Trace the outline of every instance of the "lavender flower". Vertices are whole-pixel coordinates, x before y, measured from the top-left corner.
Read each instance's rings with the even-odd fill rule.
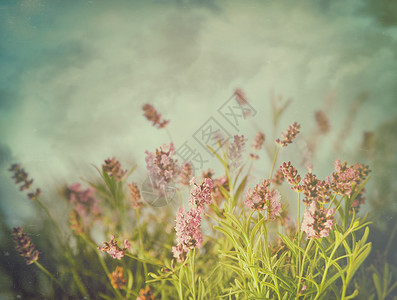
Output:
[[[145,104],[142,108],[142,109],[147,120],[152,122],[154,126],[160,129],[160,128],[164,128],[169,122],[168,120],[162,120],[162,117],[153,106],[149,104]]]
[[[280,170],[282,171],[284,178],[286,178],[289,184],[295,186],[299,184],[301,180],[301,178],[296,169],[292,166],[290,161],[287,163],[283,163],[281,167],[280,165]]]
[[[175,155],[175,149],[173,143],[171,143],[170,146],[163,145],[160,149],[156,149],[156,152],[154,153],[147,151],[145,152],[147,155],[145,159],[147,165],[147,169],[154,188],[161,190],[165,189],[166,185],[170,183],[179,173],[179,169],[177,164],[172,158],[173,155]]]
[[[70,213],[69,220],[70,226],[73,231],[76,235],[81,235],[84,231],[84,225],[78,213],[74,210],[73,209]]]
[[[123,289],[126,285],[126,280],[124,277],[123,267],[117,266],[115,270],[110,274],[109,275],[110,280],[112,285],[114,289]]]
[[[303,202],[307,205],[313,202],[319,202],[326,203],[330,201],[331,193],[329,188],[329,184],[324,180],[317,179],[315,174],[312,174],[310,170],[305,176],[302,182],[302,189],[304,196]]]
[[[177,245],[179,246],[173,246],[172,249],[173,257],[176,258],[177,261],[182,263],[183,262],[185,261],[187,254],[188,253],[184,251],[184,248],[182,244]]]
[[[241,88],[237,88],[237,90],[236,88],[234,94],[238,103],[243,106],[246,105],[247,105],[248,101],[247,100],[244,92]]]
[[[18,164],[13,164],[9,170],[10,171],[11,171],[14,173],[12,177],[14,180],[16,184],[18,184],[22,182],[26,182],[28,179],[28,173],[26,173],[24,169]]]
[[[122,170],[122,168],[120,162],[114,157],[112,158],[106,159],[104,164],[102,165],[103,171],[107,173],[109,176],[113,178],[117,181],[121,181],[126,174],[127,174],[127,170]]]
[[[251,147],[252,147],[253,150],[258,151],[261,149],[265,140],[265,134],[259,131],[256,135],[253,142]]]
[[[360,164],[362,165],[356,163],[354,166],[347,166],[347,162],[342,163],[338,158],[334,164],[336,172],[332,173],[332,180],[328,177],[328,182],[332,191],[338,194],[342,195],[346,195],[350,197],[355,189],[362,183],[370,171],[366,165]]]
[[[206,170],[208,171],[203,171],[202,174],[202,178],[208,178],[212,179],[212,178],[214,175],[215,174],[213,170],[211,169]]]
[[[141,200],[141,195],[138,187],[136,183],[132,182],[134,183],[128,184],[128,185],[130,197],[131,202],[131,206],[134,208],[138,208],[142,207],[143,204]]]
[[[9,170],[9,171],[13,172],[13,176],[12,177],[14,180],[16,184],[23,183],[18,190],[22,191],[30,189],[32,185],[34,180],[28,178],[28,172],[27,174],[23,168],[22,169],[20,164],[12,164]],[[28,197],[30,200],[34,200],[38,199],[41,195],[41,190],[37,187],[36,192],[32,193],[28,193]]]
[[[234,95],[237,102],[241,109],[242,109],[244,118],[248,116],[252,113],[252,110],[248,108],[243,108],[244,106],[248,106],[248,102],[246,96],[244,92],[241,88],[236,88],[238,89],[235,89]]]
[[[27,234],[23,232],[23,228],[21,227],[16,227],[18,228],[13,228],[13,232],[12,233],[13,239],[16,244],[16,249],[19,255],[23,256],[26,260],[26,264],[29,265],[37,261],[39,253],[35,248],[34,250],[35,246],[31,241]]]
[[[30,200],[36,200],[41,196],[42,192],[40,188],[36,188],[36,191],[33,193],[28,193],[27,195]]]
[[[335,210],[334,208],[328,209],[322,208],[318,208],[316,202],[311,202],[311,204],[306,208],[302,222],[301,227],[302,231],[306,232],[308,238],[316,238],[327,237],[329,234],[329,230],[332,230],[334,223],[334,217],[333,217]]]
[[[184,252],[187,252],[195,247],[201,248],[203,239],[201,229],[200,230],[201,222],[201,218],[199,210],[194,210],[186,211],[186,209],[183,205],[183,207],[179,207],[176,218],[176,224],[175,228],[177,236],[177,250],[180,246]],[[174,254],[177,252],[174,248],[173,250]]]
[[[112,258],[120,260],[125,254],[126,250],[130,248],[131,245],[128,240],[124,240],[124,248],[119,248],[118,243],[115,239],[113,235],[111,235],[111,239],[110,242],[103,242],[104,246],[105,247],[98,247],[97,249],[103,252],[107,252]]]
[[[330,128],[329,121],[326,115],[323,111],[316,111],[315,114],[315,118],[317,123],[318,129],[321,134],[325,134],[329,132]]]
[[[145,289],[141,289],[139,293],[139,297],[136,298],[136,300],[155,300],[154,295],[149,286],[145,286],[147,287]]]
[[[233,142],[229,148],[229,154],[230,166],[231,170],[234,170],[238,168],[241,164],[242,153],[244,152],[244,151],[246,140],[243,135],[240,136],[236,135],[234,136],[234,140]]]
[[[190,182],[190,183],[192,187],[190,194],[189,202],[191,210],[196,210],[200,213],[204,211],[204,207],[207,203],[207,205],[211,204],[212,199],[211,195],[211,191],[213,187],[213,182],[210,178],[205,178],[199,186],[196,182],[196,178],[194,176]]]
[[[268,219],[272,220],[279,216],[281,212],[281,201],[280,203],[281,198],[280,193],[276,190],[270,188],[270,180],[264,180],[261,185],[257,184],[253,191],[249,188],[246,193],[245,206],[259,211],[266,211],[267,213]]]
[[[185,163],[182,167],[179,177],[180,177],[180,184],[188,186],[190,183],[190,178],[192,177],[193,169],[191,164],[189,163]]]
[[[276,141],[275,142],[283,147],[285,147],[289,144],[293,142],[292,141],[300,131],[298,130],[302,127],[296,122],[292,123],[294,124],[289,125],[289,126],[285,132],[281,134],[281,139],[276,139]]]
[[[88,226],[89,222],[91,221],[89,217],[96,217],[100,215],[101,211],[98,200],[95,196],[96,192],[94,189],[88,187],[87,189],[83,190],[81,187],[80,183],[76,182],[65,189],[65,195],[69,200],[72,206],[81,218],[85,226]]]
[[[280,185],[282,184],[284,180],[284,176],[283,171],[280,166],[279,170],[278,168],[272,179],[272,184],[276,185]]]

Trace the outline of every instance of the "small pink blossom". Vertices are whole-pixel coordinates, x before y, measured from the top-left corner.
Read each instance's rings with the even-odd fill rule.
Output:
[[[186,209],[183,205],[183,207],[179,207],[176,218],[176,224],[175,228],[177,236],[177,246],[182,248],[183,252],[187,252],[195,247],[201,248],[203,239],[202,234],[200,227],[201,225],[201,217],[199,211],[195,210],[186,211]]]
[[[125,254],[126,250],[130,248],[131,245],[128,240],[124,240],[124,248],[119,248],[118,243],[115,239],[113,235],[111,235],[111,239],[110,242],[103,242],[104,246],[105,247],[98,247],[97,249],[103,252],[107,252],[112,258],[120,260]]]
[[[236,97],[236,99],[239,104],[243,106],[246,105],[247,105],[248,101],[247,102],[246,96],[244,92],[241,88],[237,88],[237,90],[236,88],[234,94]]]
[[[190,194],[189,202],[191,210],[196,210],[200,213],[204,211],[205,204],[206,205],[207,205],[211,204],[212,198],[211,193],[213,186],[213,181],[209,178],[205,178],[199,186],[196,182],[196,178],[194,177],[190,180],[190,184],[192,187]]]
[[[309,238],[316,238],[327,237],[329,234],[329,230],[332,230],[334,223],[334,217],[333,217],[335,210],[334,208],[329,209],[317,207],[317,202],[313,202],[305,209],[304,215],[301,226],[301,230],[305,232]]]
[[[251,147],[252,147],[253,150],[258,151],[261,149],[265,140],[265,134],[259,131],[256,135]]]
[[[308,206],[312,201],[317,202],[319,201],[325,203],[329,202],[332,194],[328,182],[318,179],[314,173],[308,172],[302,181],[302,189],[304,196],[303,202]]]
[[[65,191],[65,195],[69,200],[73,208],[83,221],[84,225],[88,226],[92,219],[91,217],[95,218],[99,216],[101,212],[98,199],[96,197],[96,191],[89,187],[83,190],[80,183],[76,182],[67,187]]]
[[[328,183],[332,191],[337,194],[344,195],[351,197],[354,192],[358,189],[360,185],[365,179],[368,175],[370,171],[367,165],[361,164],[356,163],[355,165],[348,166],[346,161],[342,164],[338,158],[334,163],[335,171],[331,176],[332,179],[328,178]]]
[[[266,211],[267,213],[268,219],[272,220],[279,216],[281,212],[281,198],[280,193],[276,190],[270,188],[270,180],[266,180],[260,185],[258,184],[253,190],[249,188],[246,193],[245,206],[259,211]]]
[[[241,163],[242,155],[245,149],[245,144],[247,139],[242,135],[240,136],[235,134],[233,143],[230,145],[229,150],[229,154],[230,168],[232,171],[235,170],[241,166]]]
[[[151,104],[146,104],[144,105],[143,105],[142,109],[147,120],[152,122],[154,126],[160,129],[160,128],[164,128],[169,122],[169,120],[162,120],[162,116],[157,111]]]
[[[185,163],[182,167],[179,177],[180,177],[180,184],[188,186],[190,183],[190,178],[192,177],[193,169],[191,164],[189,163]]]
[[[121,181],[126,174],[127,174],[127,170],[122,170],[122,168],[120,162],[114,157],[106,159],[104,164],[102,166],[104,172],[105,172],[111,177],[115,179],[115,181]]]
[[[291,185],[297,185],[300,183],[301,179],[301,178],[296,169],[292,166],[290,160],[288,163],[284,162],[280,168],[283,174],[283,177],[287,179],[288,183]]]
[[[292,141],[300,131],[298,130],[302,127],[296,122],[292,123],[294,124],[289,125],[289,126],[285,132],[281,134],[281,140],[280,138],[275,140],[275,142],[283,147],[285,147],[289,144],[293,142]]]
[[[183,248],[182,244],[181,244],[177,246],[173,246],[172,249],[173,257],[177,259],[178,262],[182,262],[185,261],[187,252],[184,251]]]
[[[130,195],[131,205],[132,207],[137,209],[141,208],[143,204],[141,200],[141,196],[140,191],[136,183],[135,182],[131,182],[133,183],[128,184],[129,193]]]
[[[165,145],[159,149],[156,149],[155,153],[147,151],[145,152],[147,155],[145,159],[150,178],[154,188],[160,190],[164,190],[169,183],[179,174],[179,168],[175,161],[174,161],[172,157],[176,152],[172,142],[169,146]]]

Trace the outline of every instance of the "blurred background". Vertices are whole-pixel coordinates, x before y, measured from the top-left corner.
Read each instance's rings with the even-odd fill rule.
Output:
[[[269,140],[276,137],[294,120],[302,125],[301,137],[281,155],[293,161],[304,171],[312,163],[315,173],[324,178],[332,172],[335,159],[369,164],[372,170],[366,204],[361,211],[373,213],[379,246],[384,244],[396,224],[397,126],[397,3],[392,1],[359,0],[345,1],[231,1],[192,0],[122,1],[1,0],[0,5],[0,189],[2,221],[8,225],[35,224],[37,217],[25,195],[19,193],[8,170],[11,163],[19,162],[43,191],[43,199],[50,203],[63,185],[96,175],[92,164],[100,166],[105,158],[116,156],[126,169],[137,163],[141,182],[145,179],[145,150],[152,151],[170,140],[166,131],[153,128],[142,115],[142,104],[151,103],[169,122],[168,129],[177,148],[187,142],[201,153],[206,161],[201,169],[215,168],[216,161],[194,139],[195,132],[212,116],[230,135],[243,134],[251,141],[257,130],[262,130]],[[241,89],[255,112],[248,119],[242,118],[238,126],[232,126],[220,112],[237,88]],[[274,129],[271,100],[283,103],[292,100]],[[270,164],[264,154],[254,167],[254,177],[267,177]],[[315,116],[316,111],[323,111],[329,123],[328,132],[320,132]]]

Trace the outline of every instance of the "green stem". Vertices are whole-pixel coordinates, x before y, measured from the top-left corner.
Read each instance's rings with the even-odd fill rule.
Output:
[[[315,300],[319,298],[322,292],[323,285],[324,285],[327,274],[329,269],[331,265],[331,262],[336,251],[338,247],[339,246],[335,246],[328,259],[325,267],[322,279],[320,284],[319,291],[319,292],[316,296]],[[321,237],[319,240],[319,243],[321,243]]]
[[[300,191],[298,194],[298,220],[297,237],[298,246],[299,248],[301,247],[300,240],[300,227],[301,223],[300,216],[300,201],[301,203],[300,195]],[[302,269],[301,264],[301,254],[299,249],[298,254],[298,266],[297,270],[298,274],[301,274]],[[298,291],[299,289],[300,283],[300,279],[298,277]]]
[[[193,299],[195,300],[196,298],[196,288],[195,271],[195,254],[196,250],[194,247],[193,250],[189,252],[190,261],[190,265],[192,281],[192,289]]]
[[[389,251],[392,244],[393,239],[397,232],[397,222],[394,227],[387,243],[387,245],[384,253],[385,257],[387,256],[388,252]]]
[[[136,210],[137,218],[138,232],[139,236],[140,248],[140,253],[143,258],[144,255],[144,248],[142,236],[142,232],[140,222],[140,212],[138,208]],[[148,275],[147,266],[146,262],[143,262],[144,273],[145,283]]]
[[[118,297],[119,299],[123,299],[123,297],[118,289],[114,288],[114,287],[111,282],[110,275],[110,273],[102,257],[99,252],[95,243],[89,239],[86,235],[82,234],[81,233],[81,237],[94,249],[94,251],[97,255],[101,265],[106,274],[106,276],[113,290]]]
[[[278,154],[280,150],[280,146],[277,145],[277,147],[273,160],[272,166],[269,177],[269,180],[271,180],[273,173],[276,162],[278,155]]]
[[[302,264],[300,266],[300,271],[298,281],[297,291],[296,298],[299,298],[300,286],[301,280],[303,275],[303,271],[306,257],[308,252],[311,247],[313,241],[314,240],[310,239],[305,250],[305,252],[302,260]]]
[[[55,220],[45,205],[38,199],[36,199],[36,200],[39,205],[45,212],[51,221],[54,225],[58,233],[58,238],[60,238],[60,242],[62,246],[63,249],[66,249],[65,253],[66,255],[67,260],[68,260],[72,267],[71,269],[74,281],[75,281],[81,293],[87,297],[88,293],[85,287],[82,283],[82,281],[76,270],[75,263],[75,262],[71,256],[71,253],[69,245],[65,244],[63,238],[63,234],[59,226],[58,222],[55,221]]]
[[[40,269],[52,279],[62,290],[62,291],[66,293],[65,289],[63,287],[55,277],[43,266],[37,261],[35,261],[36,266]]]

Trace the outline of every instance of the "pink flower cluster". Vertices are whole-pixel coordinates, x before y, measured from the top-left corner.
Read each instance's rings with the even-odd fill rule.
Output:
[[[204,179],[208,178],[213,180],[212,195],[213,200],[215,201],[218,206],[224,198],[224,197],[221,191],[221,187],[226,190],[228,191],[229,190],[229,186],[228,181],[226,176],[224,175],[218,178],[213,179],[214,174],[213,170],[209,169],[201,174]]]
[[[129,193],[130,195],[131,205],[132,207],[137,209],[141,208],[143,204],[141,200],[141,196],[140,191],[136,183],[135,182],[131,182],[133,183],[128,184]]]
[[[243,135],[239,136],[235,134],[233,143],[230,145],[229,149],[229,153],[230,169],[233,170],[238,169],[236,168],[240,167],[241,163],[242,154],[244,151],[246,140]]]
[[[172,248],[173,255],[179,262],[183,262],[186,257],[186,253],[191,249],[196,247],[201,248],[203,239],[201,229],[201,213],[203,213],[206,203],[208,206],[211,202],[211,191],[213,187],[213,183],[211,179],[205,178],[199,186],[196,182],[196,178],[194,176],[191,181],[192,188],[191,191],[191,195],[189,199],[189,204],[190,208],[187,212],[185,206],[179,207],[176,218],[176,224],[175,228],[177,237],[176,241],[177,245]]]
[[[118,243],[115,239],[113,235],[111,235],[111,239],[110,242],[103,242],[104,246],[105,247],[98,247],[97,249],[103,252],[107,252],[112,258],[120,260],[125,254],[126,250],[130,248],[131,245],[128,240],[124,240],[124,248],[119,248]]]
[[[190,179],[192,175],[193,171],[193,169],[191,164],[187,162],[182,166],[180,174],[180,180],[179,180],[182,185],[184,185],[188,186],[190,183]]]
[[[210,178],[205,178],[201,184],[199,186],[196,182],[196,178],[194,176],[189,183],[192,185],[191,194],[189,200],[189,202],[191,210],[196,210],[200,213],[204,211],[205,204],[206,205],[207,205],[211,204],[212,198],[211,193],[213,186],[213,182]]]
[[[179,173],[179,168],[177,164],[173,159],[172,156],[175,155],[175,148],[172,142],[169,146],[165,145],[159,149],[156,149],[155,153],[147,151],[145,152],[147,156],[145,159],[150,178],[154,188],[159,190],[163,190]]]
[[[109,176],[113,178],[117,181],[121,181],[126,174],[127,174],[127,170],[122,170],[122,168],[120,162],[114,157],[105,160],[105,162],[102,166],[104,172],[106,172]]]
[[[283,172],[281,168],[278,168],[272,179],[272,183],[275,185],[281,185],[283,182],[285,178],[284,179],[284,175]]]
[[[89,187],[84,190],[82,189],[80,183],[77,182],[72,184],[67,188],[65,193],[67,197],[72,205],[82,218],[84,218],[90,215],[96,216],[100,214],[101,210],[99,206],[98,200],[95,196],[96,192],[95,190]]]
[[[336,172],[332,173],[331,178],[333,179],[328,178],[328,183],[332,191],[337,194],[346,195],[350,197],[357,191],[362,183],[368,175],[370,171],[367,165],[357,163],[348,167],[346,161],[342,164],[340,160],[336,160],[334,164]],[[358,194],[352,203],[351,207],[358,211],[360,207],[365,201],[364,193],[366,192],[364,187]]]
[[[324,180],[317,179],[313,173],[311,167],[309,168],[309,172],[307,173],[302,181],[300,176],[295,168],[291,164],[291,162],[286,163],[284,162],[280,168],[284,176],[287,180],[293,190],[299,192],[303,191],[304,197],[303,201],[307,206],[313,201],[319,201],[324,203],[328,202],[331,195],[329,188],[329,184]]]
[[[275,142],[283,147],[285,147],[289,144],[293,142],[292,141],[300,131],[298,130],[302,127],[296,122],[292,123],[294,124],[289,125],[289,126],[285,132],[281,134],[281,140],[280,138],[275,140]]]
[[[330,187],[333,192],[351,197],[352,194],[364,180],[368,175],[370,171],[366,165],[357,163],[353,166],[347,166],[347,161],[342,164],[339,159],[334,162],[335,171],[337,172],[332,173],[332,180],[328,178],[328,180]]]
[[[261,185],[257,184],[253,191],[249,188],[246,193],[245,206],[259,211],[266,211],[268,219],[272,220],[279,216],[281,212],[281,198],[280,193],[276,190],[270,188],[270,180],[264,180]]]
[[[280,167],[281,172],[282,171],[284,179],[285,178],[286,178],[289,184],[295,186],[299,184],[301,180],[301,178],[296,169],[292,166],[290,161],[287,163],[284,162]]]
[[[153,106],[149,104],[144,104],[146,105],[143,105],[142,109],[147,120],[152,122],[154,126],[160,129],[160,128],[164,128],[169,122],[168,120],[162,120],[162,117]]]
[[[252,147],[253,150],[258,151],[261,149],[265,140],[265,134],[259,131],[256,135],[253,142],[251,147]]]
[[[187,252],[195,247],[201,248],[203,239],[200,227],[201,225],[201,214],[199,210],[189,209],[191,210],[187,211],[184,205],[183,207],[179,207],[176,218],[176,224],[175,228],[177,236],[176,240],[178,245],[182,245],[182,251]]]
[[[301,226],[301,230],[305,232],[309,238],[316,238],[327,237],[329,234],[329,230],[332,230],[334,223],[334,218],[333,216],[335,212],[334,208],[329,209],[323,208],[318,207],[318,203],[313,201],[305,210],[303,220]]]
[[[330,201],[332,194],[329,188],[329,184],[324,180],[317,179],[315,174],[308,172],[302,181],[302,188],[304,196],[303,202],[307,205],[313,202],[319,202],[326,203]]]

